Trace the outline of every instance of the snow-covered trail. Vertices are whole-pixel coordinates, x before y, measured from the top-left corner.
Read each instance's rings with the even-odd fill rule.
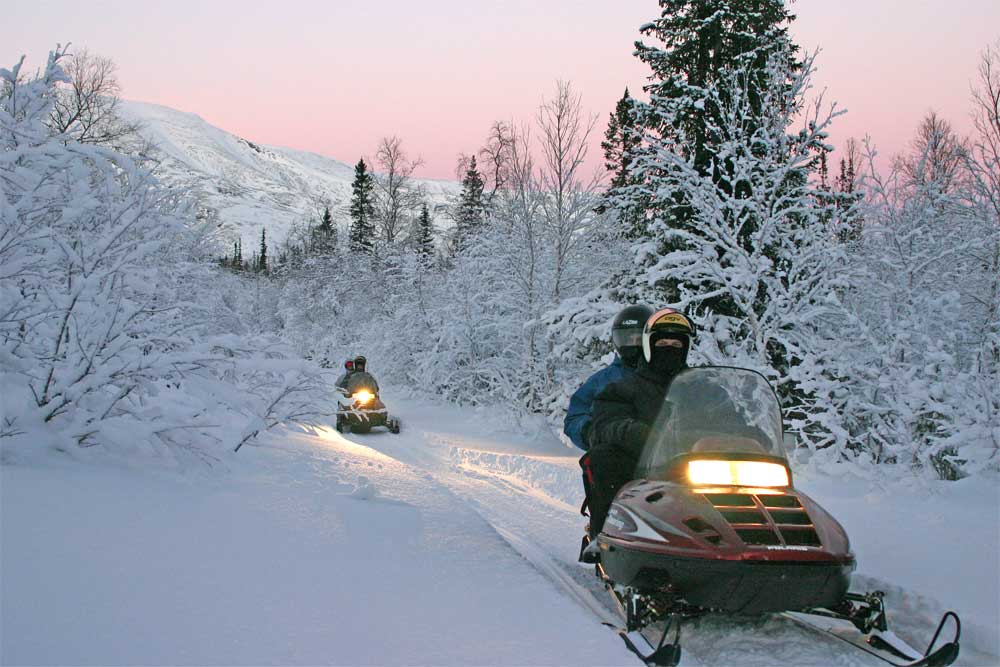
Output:
[[[49,458],[0,467],[0,598],[0,664],[242,664],[635,665],[639,663],[600,621],[614,614],[591,569],[575,562],[584,518],[579,515],[580,486],[576,452],[563,446],[542,423],[533,429],[515,428],[488,411],[473,411],[386,395],[391,409],[404,419],[403,434],[341,435],[332,430],[311,434],[285,430],[272,432],[233,456],[225,473],[161,474]],[[873,659],[775,616],[751,622],[709,617],[684,625],[685,665],[873,665]],[[870,561],[880,587],[892,579],[894,555],[873,550],[864,502],[855,509],[822,479],[815,479],[816,497],[840,515]],[[935,570],[933,597],[993,613],[987,602],[999,568],[988,536],[977,561],[962,564],[983,576],[977,598],[947,599],[948,574]],[[923,619],[939,612],[939,606],[914,594],[913,577],[937,564],[915,551],[900,586],[888,587],[894,603],[919,617],[913,628],[928,631]],[[959,665],[1000,664],[990,647],[997,634],[960,609],[975,641],[964,643]],[[881,502],[883,517],[904,540],[912,508]],[[941,564],[956,571],[957,560]]]
[[[178,477],[50,459],[2,467],[2,591],[0,659],[1,664],[439,665],[627,664],[629,660],[616,636],[591,631],[594,617],[553,589],[474,511],[419,470],[331,433],[317,438],[283,431],[239,452],[228,474]]]
[[[394,410],[404,418],[405,432],[400,436],[373,434],[346,437],[424,470],[485,518],[524,558],[558,588],[600,619],[612,613],[610,603],[590,570],[575,561],[584,519],[577,513],[581,495],[576,451],[568,449],[543,428],[532,439],[491,420],[488,414],[463,413],[456,407],[404,401]],[[707,617],[684,626],[685,664],[769,665],[778,664],[813,665],[874,665],[878,660],[775,616],[755,621],[738,621],[722,617]],[[931,599],[886,580],[859,575],[855,586],[887,590],[896,631],[921,650],[943,608]],[[966,616],[966,642],[958,665],[1000,664],[994,651],[981,649],[990,645],[989,620],[983,627],[982,618]],[[909,566],[917,571],[929,564],[917,558]],[[887,514],[886,519],[897,526],[901,523]],[[895,560],[890,553],[882,558],[890,563]]]

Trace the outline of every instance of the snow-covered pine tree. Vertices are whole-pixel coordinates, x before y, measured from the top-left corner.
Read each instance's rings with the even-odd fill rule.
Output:
[[[678,289],[675,305],[697,313],[705,329],[696,349],[707,361],[754,368],[767,375],[781,394],[791,424],[803,431],[811,445],[845,445],[838,414],[840,380],[826,369],[835,367],[838,342],[844,333],[845,313],[836,295],[846,287],[850,269],[828,223],[834,205],[825,203],[807,178],[834,114],[817,103],[807,109],[804,97],[812,70],[812,56],[796,63],[790,50],[770,54],[764,77],[752,60],[721,74],[704,92],[705,103],[716,110],[719,124],[708,126],[716,153],[706,166],[699,163],[698,154],[667,143],[655,155],[660,175],[653,192],[654,205],[668,213],[653,220],[653,239],[668,252],[647,257],[639,276],[645,285],[670,284]],[[671,208],[681,208],[688,224],[674,227]],[[677,145],[692,144],[682,125],[678,128]],[[805,115],[800,130],[789,132],[800,113]]]
[[[807,109],[804,97],[812,70],[812,57],[799,62],[782,29],[772,25],[760,35],[778,42],[744,40],[754,51],[722,64],[722,69],[702,77],[696,91],[685,77],[674,76],[664,98],[654,89],[644,117],[660,129],[647,132],[645,148],[635,162],[650,197],[650,237],[634,245],[634,262],[625,273],[549,318],[551,328],[574,331],[569,342],[562,336],[557,351],[562,355],[602,349],[593,342],[607,338],[607,323],[623,302],[668,303],[690,311],[702,328],[692,361],[752,367],[768,376],[783,397],[792,425],[803,431],[811,445],[843,447],[847,441],[838,417],[839,379],[824,369],[832,366],[845,316],[836,293],[846,287],[849,269],[826,221],[833,215],[808,180],[834,113],[817,104]],[[739,4],[711,3],[724,19]],[[672,94],[681,87],[697,97],[683,98]],[[711,109],[695,123],[694,109]],[[747,27],[743,21],[730,17],[732,25]],[[758,59],[760,51],[767,54],[763,66]],[[798,117],[802,128],[791,131]]]
[[[861,238],[864,225],[862,209],[863,193],[859,191],[859,181],[858,169],[860,165],[860,153],[856,140],[850,137],[845,144],[845,155],[840,161],[839,173],[835,180],[834,189],[837,196],[835,200],[837,208],[837,220],[835,224],[838,237],[842,242],[848,244],[857,243]]]
[[[636,42],[636,56],[651,69],[651,83],[644,88],[650,97],[649,103],[633,102],[634,112],[644,134],[630,165],[628,183],[619,189],[612,202],[621,218],[644,219],[636,224],[647,230],[654,223],[680,229],[693,229],[692,212],[666,193],[663,155],[672,151],[692,161],[696,172],[719,181],[728,163],[716,158],[722,138],[716,131],[727,122],[718,103],[727,103],[726,91],[716,84],[732,75],[741,70],[753,116],[743,122],[760,122],[761,95],[772,80],[766,66],[771,53],[796,54],[797,48],[789,39],[787,25],[794,19],[781,0],[660,0],[661,17],[639,28],[642,35],[659,40],[660,46]],[[641,275],[644,266],[677,246],[662,234],[655,240],[644,238],[634,240],[633,259],[607,281],[604,287],[578,301],[569,301],[546,318],[557,334],[556,353],[563,357],[583,356],[594,361],[610,350],[610,320],[618,309],[630,303],[642,302],[654,305],[672,302],[679,298],[679,287],[665,278],[652,284]],[[722,302],[710,304],[715,311],[724,312],[730,306]],[[740,233],[748,235],[753,221],[746,221]],[[800,65],[792,58],[790,68],[794,71]]]
[[[660,0],[661,14],[659,18],[641,27],[639,32],[648,37],[655,37],[663,46],[650,46],[641,41],[636,42],[636,56],[652,69],[653,82],[645,88],[651,99],[649,106],[639,106],[640,117],[646,127],[657,130],[663,141],[672,143],[688,157],[701,174],[722,166],[716,158],[718,137],[715,131],[724,113],[709,93],[715,84],[737,68],[745,73],[748,103],[754,111],[759,111],[766,85],[772,83],[767,64],[772,54],[795,54],[797,49],[788,36],[788,26],[794,18],[786,9],[784,0]],[[680,132],[684,135],[684,142],[674,141]],[[793,59],[790,66],[793,71],[799,66]]]
[[[375,208],[374,181],[373,177],[368,171],[364,159],[360,159],[355,168],[355,175],[352,185],[352,195],[349,208],[350,217],[352,221],[349,232],[349,243],[351,251],[372,254],[374,250],[374,239],[375,229],[374,224]]]
[[[327,256],[336,254],[338,243],[338,235],[329,206],[325,206],[319,224],[312,229],[311,252],[321,256]]]
[[[423,202],[420,214],[417,220],[414,236],[414,245],[423,265],[429,265],[433,260],[435,253],[433,234],[433,225],[427,204]]]
[[[266,237],[266,229],[262,227],[260,246],[255,269],[259,273],[267,274],[269,272],[268,257],[268,251]]]
[[[636,111],[635,102],[626,88],[622,98],[617,103],[614,111],[610,115],[604,139],[601,144],[605,160],[605,168],[612,176],[608,189],[604,194],[601,209],[615,208],[622,232],[626,238],[635,239],[644,234],[645,206],[636,202],[634,198],[621,198],[628,193],[628,188],[637,184],[635,173],[631,166],[636,151],[642,143],[642,132],[639,126]]]
[[[794,18],[786,9],[784,0],[660,0],[661,17],[639,29],[642,34],[660,40],[662,47],[636,42],[636,55],[651,68],[653,82],[645,87],[651,101],[636,108],[645,129],[644,150],[648,159],[636,159],[635,185],[629,188],[637,206],[645,205],[649,217],[679,229],[693,229],[689,210],[665,197],[653,202],[647,199],[649,190],[658,190],[663,177],[657,155],[667,148],[690,158],[697,172],[712,177],[715,182],[731,181],[732,170],[726,159],[720,159],[720,142],[725,139],[718,131],[727,120],[722,106],[728,102],[725,86],[717,85],[739,69],[747,103],[755,116],[744,120],[749,123],[759,122],[767,85],[775,85],[767,66],[772,55],[779,54],[790,62],[790,75],[800,66],[794,59],[798,49],[788,36],[788,26]],[[677,286],[666,283],[660,286],[668,300],[676,296]],[[709,305],[716,311],[725,312],[731,305],[722,299]],[[752,231],[753,220],[747,220],[741,232],[745,239]],[[622,197],[619,203],[629,211],[629,197]]]
[[[831,188],[829,178],[828,156],[831,151],[832,150],[824,146],[819,149],[818,167],[817,172],[819,180],[819,187],[823,190],[829,191]]]
[[[455,230],[456,240],[456,249],[460,249],[470,237],[482,229],[485,217],[483,198],[484,182],[477,168],[475,156],[472,156],[462,181],[462,187],[455,216],[456,226]]]

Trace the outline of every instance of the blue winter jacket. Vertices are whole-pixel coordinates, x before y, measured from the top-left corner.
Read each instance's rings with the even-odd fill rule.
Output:
[[[564,432],[577,447],[586,451],[588,446],[583,437],[585,428],[591,420],[593,400],[608,385],[631,375],[635,370],[624,365],[620,358],[616,356],[611,365],[592,374],[576,392],[571,397],[564,423]]]

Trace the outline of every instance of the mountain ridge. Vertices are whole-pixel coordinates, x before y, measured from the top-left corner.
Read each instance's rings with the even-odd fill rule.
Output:
[[[264,228],[270,238],[280,241],[286,237],[295,224],[317,219],[328,204],[337,226],[346,229],[348,221],[347,211],[354,174],[354,166],[315,152],[253,142],[209,123],[196,113],[147,102],[122,100],[118,110],[126,120],[140,122],[142,136],[156,147],[157,174],[164,183],[189,190],[198,201],[200,213],[208,219],[217,221],[219,232],[226,241],[241,239],[252,244]],[[457,182],[431,179],[414,179],[426,192],[428,205],[439,211],[460,188]]]

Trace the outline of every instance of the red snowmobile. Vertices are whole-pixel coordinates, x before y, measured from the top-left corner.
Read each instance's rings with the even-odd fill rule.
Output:
[[[794,488],[792,472],[785,454],[782,415],[778,398],[764,376],[749,370],[724,367],[698,367],[685,370],[672,380],[653,433],[641,456],[635,478],[618,492],[601,533],[597,537],[597,572],[625,615],[626,627],[618,630],[628,646],[648,664],[676,665],[680,658],[680,620],[711,612],[745,615],[797,612],[791,619],[844,640],[890,664],[925,667],[950,665],[959,655],[960,619],[952,612],[946,613],[926,651],[921,655],[888,633],[882,592],[859,594],[848,592],[855,561],[847,534],[837,520],[805,494]],[[662,635],[652,654],[644,656],[627,634],[663,622]],[[816,615],[844,622],[846,633],[808,622]],[[949,618],[954,628],[954,638],[934,648]]]

